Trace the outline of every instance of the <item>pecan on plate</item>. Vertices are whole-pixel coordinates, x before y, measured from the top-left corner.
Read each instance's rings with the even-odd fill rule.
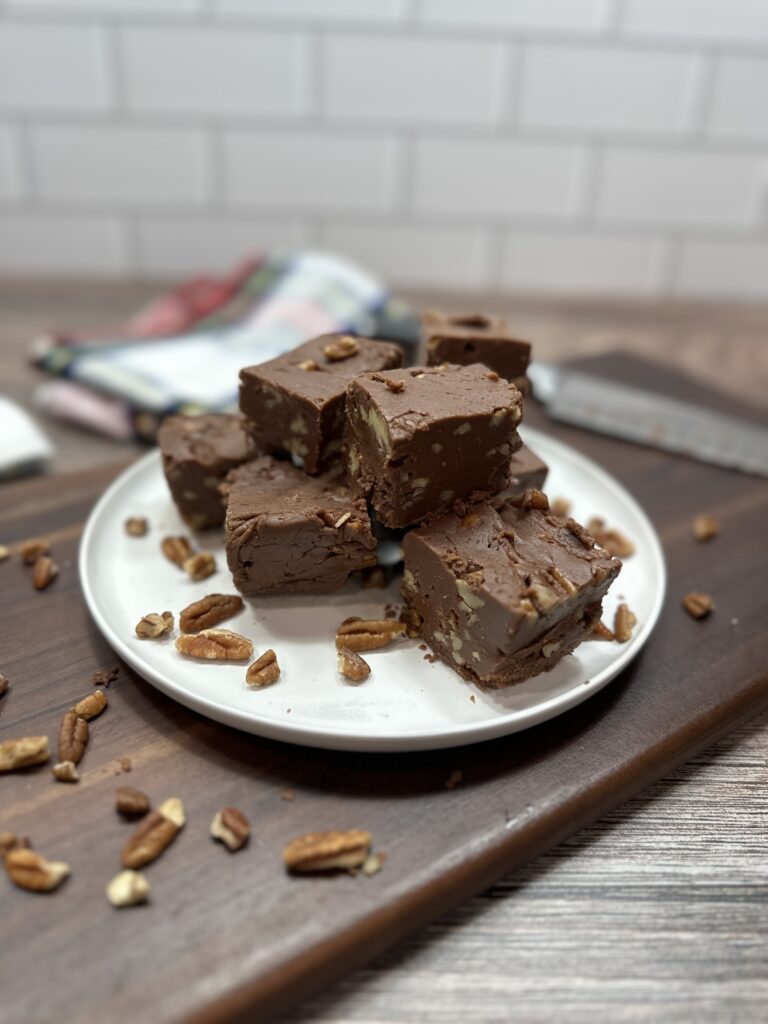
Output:
[[[210,594],[189,605],[180,613],[179,620],[180,629],[184,633],[196,633],[215,626],[221,622],[236,615],[243,609],[244,605],[242,598],[236,595]]]
[[[396,637],[405,633],[406,629],[405,623],[394,620],[363,620],[359,618],[353,617],[346,620],[339,626],[336,636],[336,645],[338,649],[346,648],[352,651],[368,651],[378,649],[386,646]]]
[[[347,870],[356,868],[363,864],[369,854],[372,838],[370,832],[355,829],[347,831],[331,831],[307,834],[294,839],[284,848],[283,855],[284,862],[288,870],[295,873],[313,872],[339,869]]]
[[[183,536],[167,536],[161,540],[161,550],[165,557],[171,562],[180,568],[182,567],[184,563],[193,553],[191,544],[187,538]]]
[[[82,759],[89,736],[89,728],[87,720],[72,710],[68,710],[64,715],[61,722],[58,741],[58,757],[60,762],[70,761],[77,765]]]
[[[58,567],[48,555],[42,555],[34,563],[32,576],[33,580],[33,585],[36,590],[44,590],[53,582],[58,575],[59,571]]]
[[[140,619],[135,628],[135,632],[136,636],[142,639],[157,639],[168,634],[173,630],[174,624],[174,615],[169,611],[165,611],[160,614],[156,613],[149,613],[145,615]]]
[[[280,675],[280,668],[274,650],[269,649],[248,667],[246,675],[246,682],[249,686],[260,688],[270,685],[277,681]]]
[[[133,516],[126,519],[124,525],[125,531],[127,535],[135,537],[145,536],[148,531],[148,520],[144,517]]]
[[[150,808],[150,801],[148,796],[143,792],[131,786],[122,786],[117,789],[116,794],[116,808],[117,812],[124,816],[129,818],[142,816],[148,812]]]
[[[236,632],[222,629],[207,629],[195,634],[183,634],[176,639],[176,649],[183,655],[194,658],[223,661],[228,660],[241,661],[249,659],[253,654],[253,645],[251,641]]]
[[[0,771],[11,771],[45,763],[49,758],[49,741],[47,736],[33,736],[15,740],[11,739],[0,743]]]
[[[150,891],[149,883],[141,872],[129,869],[125,869],[117,874],[106,887],[107,898],[114,907],[119,908],[138,905],[147,901]]]
[[[101,689],[97,689],[74,705],[71,709],[75,714],[89,721],[101,714],[106,707],[108,702],[106,694]]]
[[[39,854],[30,849],[22,848],[15,848],[6,854],[4,863],[7,874],[14,884],[29,891],[40,892],[49,892],[55,890],[70,873],[69,867],[66,863],[47,860]]]
[[[342,335],[333,342],[323,347],[323,353],[326,359],[331,362],[339,361],[347,359],[355,355],[359,352],[359,342],[357,338],[347,335]]]
[[[215,559],[212,553],[204,551],[192,555],[184,561],[182,567],[194,582],[199,582],[207,578],[216,572],[216,564]]]
[[[216,813],[210,827],[210,833],[213,838],[220,841],[232,852],[239,850],[246,844],[250,835],[250,824],[245,815],[237,808],[226,806]]]
[[[715,603],[711,596],[702,592],[690,592],[684,597],[683,602],[686,611],[695,619],[702,619],[709,615],[715,608]]]
[[[338,666],[338,670],[345,678],[354,683],[360,683],[370,676],[371,670],[367,662],[359,655],[354,651],[346,647],[338,648],[337,658]]]
[[[622,602],[617,607],[614,618],[614,626],[613,631],[615,640],[621,643],[627,643],[631,638],[633,629],[637,621],[635,616],[626,603]]]
[[[599,546],[606,550],[610,555],[621,558],[628,558],[635,552],[635,547],[632,541],[615,528],[608,528],[601,517],[593,517],[587,524],[586,530],[592,536]]]
[[[182,801],[176,798],[170,798],[144,819],[124,846],[121,857],[122,864],[126,868],[137,869],[156,860],[173,841],[186,822]]]

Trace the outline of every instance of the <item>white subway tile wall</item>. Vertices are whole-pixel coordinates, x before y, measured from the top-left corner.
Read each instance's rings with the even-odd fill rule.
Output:
[[[324,246],[349,254],[394,283],[452,288],[768,299],[768,0],[745,0],[0,0],[0,274],[178,275],[226,267],[256,248]]]

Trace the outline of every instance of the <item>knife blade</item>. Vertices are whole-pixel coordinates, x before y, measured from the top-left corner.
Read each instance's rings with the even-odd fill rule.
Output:
[[[529,366],[528,375],[535,397],[545,405],[548,415],[555,419],[626,440],[689,456],[704,462],[768,478],[768,422],[765,428],[734,416],[618,381],[611,381],[568,366],[534,362]]]

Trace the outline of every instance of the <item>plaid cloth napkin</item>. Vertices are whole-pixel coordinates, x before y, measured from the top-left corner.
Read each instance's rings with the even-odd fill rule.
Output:
[[[418,336],[418,323],[405,304],[392,297],[378,280],[354,265],[331,255],[318,252],[276,253],[248,259],[225,278],[198,277],[154,301],[125,324],[99,335],[60,332],[37,339],[32,354],[37,366],[60,379],[40,386],[37,402],[48,413],[118,438],[153,441],[162,418],[172,412],[230,411],[236,409],[240,368],[270,359],[321,333],[340,331],[396,340],[413,350]]]

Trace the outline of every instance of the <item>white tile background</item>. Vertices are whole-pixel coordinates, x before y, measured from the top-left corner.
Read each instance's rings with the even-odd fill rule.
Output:
[[[0,273],[174,275],[228,266],[258,247],[320,245],[349,253],[397,284],[612,294],[722,296],[768,299],[768,0],[0,0]]]

